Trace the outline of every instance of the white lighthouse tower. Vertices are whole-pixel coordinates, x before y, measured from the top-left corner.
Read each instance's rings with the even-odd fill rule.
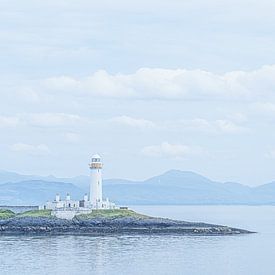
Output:
[[[54,201],[47,201],[45,205],[39,206],[39,209],[44,209],[52,210],[51,215],[64,219],[73,219],[76,215],[83,214],[89,214],[93,211],[97,209],[115,209],[116,205],[107,198],[103,201],[102,192],[102,166],[101,157],[97,154],[92,156],[92,160],[89,165],[91,173],[90,192],[90,197],[88,197],[88,194],[85,194],[83,200],[72,200],[70,195],[68,192],[66,198],[62,200],[60,195],[56,193],[56,197]]]
[[[90,164],[91,175],[90,190],[90,201],[92,208],[97,209],[103,208],[102,191],[102,167],[103,165],[101,161],[101,157],[97,154],[92,156],[92,161]]]

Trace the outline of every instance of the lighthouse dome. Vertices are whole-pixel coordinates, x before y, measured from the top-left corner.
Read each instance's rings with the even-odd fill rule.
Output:
[[[101,157],[97,154],[96,154],[92,156],[92,162],[100,162],[101,161]]]
[[[95,154],[91,157],[94,158],[100,158],[98,159],[102,158],[99,156],[101,155]]]

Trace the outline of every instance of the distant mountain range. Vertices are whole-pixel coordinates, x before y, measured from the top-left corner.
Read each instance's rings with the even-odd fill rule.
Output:
[[[104,197],[107,197],[118,204],[124,205],[135,204],[251,204],[275,204],[275,182],[273,182],[256,187],[251,187],[232,182],[223,183],[214,181],[195,173],[187,171],[171,170],[161,175],[150,178],[144,181],[133,181],[122,179],[108,179],[104,181],[103,186]],[[46,177],[30,175],[21,175],[16,173],[4,171],[0,171],[0,205],[36,205],[53,199],[56,193],[60,194],[64,197],[68,191],[73,198],[80,199],[89,189],[89,176],[82,176],[71,178],[58,178],[51,176]]]

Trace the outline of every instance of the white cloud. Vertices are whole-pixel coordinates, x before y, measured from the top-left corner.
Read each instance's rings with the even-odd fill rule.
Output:
[[[247,116],[244,113],[238,112],[234,113],[233,113],[228,116],[230,119],[236,123],[244,123],[248,121],[248,120]]]
[[[14,116],[4,117],[6,116],[0,116],[0,127],[14,127],[20,125],[27,126],[50,128],[68,127],[77,126],[81,124],[86,126],[90,123],[99,124],[111,122],[120,125],[144,130],[148,129],[169,130],[179,130],[196,131],[204,133],[208,133],[219,134],[219,133],[230,134],[246,133],[250,130],[242,125],[226,119],[208,120],[201,118],[174,120],[169,120],[162,122],[149,120],[141,118],[136,118],[126,115],[118,116],[108,119],[96,119],[92,120],[75,114],[57,113],[30,113],[28,114],[18,114]],[[80,137],[73,132],[69,132],[64,135],[67,140],[76,141]]]
[[[110,121],[118,124],[127,126],[135,128],[144,129],[153,128],[156,126],[155,123],[149,120],[133,118],[128,116],[119,116],[111,119]]]
[[[42,156],[50,154],[50,151],[47,145],[43,144],[36,145],[21,143],[16,143],[11,146],[11,150],[15,152],[20,152],[25,153],[29,155],[38,156]]]
[[[12,116],[0,116],[0,127],[16,127],[18,125],[19,121],[20,120],[16,117]]]
[[[81,122],[83,122],[84,118],[74,114],[58,113],[32,113],[28,114],[20,115],[21,119],[25,124],[33,126],[42,127],[56,127],[65,126],[76,125]]]
[[[75,114],[61,113],[26,113],[22,114],[16,114],[12,116],[0,116],[0,127],[9,127],[24,126],[43,127],[48,128],[55,127],[53,128],[62,127],[70,127],[80,125],[81,123],[86,124],[92,121],[90,119]]]
[[[247,128],[240,126],[230,121],[226,120],[216,120],[214,123],[218,130],[224,133],[228,133],[231,134],[236,133],[240,133],[247,132],[248,130]]]
[[[176,122],[174,124],[177,128],[178,129],[180,128],[186,130],[198,131],[201,132],[219,134],[217,133],[231,134],[244,133],[249,131],[250,130],[246,128],[229,120],[224,119],[214,120],[212,121],[200,118],[195,118],[197,119],[187,119]]]
[[[155,157],[159,157],[178,158],[182,158],[187,157],[191,155],[200,155],[204,153],[202,149],[197,147],[193,147],[181,144],[171,144],[167,142],[164,142],[159,145],[155,145],[147,146],[142,149],[142,154],[146,156]]]
[[[110,74],[103,70],[95,72],[93,75],[79,79],[67,76],[55,77],[42,81],[42,86],[45,92],[61,92],[66,94],[70,93],[77,96],[92,96],[116,98],[158,99],[209,100],[239,99],[246,100],[252,100],[260,98],[264,95],[274,97],[275,81],[274,77],[275,73],[275,65],[270,66],[266,66],[254,71],[234,71],[223,74],[218,74],[201,70],[195,70],[175,69],[177,70],[143,68],[138,70],[132,74]]]
[[[273,149],[271,150],[265,154],[265,157],[272,159],[275,159],[275,149]]]

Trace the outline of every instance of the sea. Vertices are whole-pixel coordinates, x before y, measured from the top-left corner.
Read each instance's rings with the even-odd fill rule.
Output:
[[[105,236],[101,237],[85,236],[0,236],[0,274],[6,275],[19,274],[55,274],[71,274],[75,275],[100,274],[136,275],[157,274],[223,275],[227,274],[238,275],[275,275],[275,206],[132,206],[131,209],[149,215],[189,221],[198,221],[224,225],[256,231],[256,234],[229,236],[186,236],[170,235],[156,236],[152,235],[122,236]]]

